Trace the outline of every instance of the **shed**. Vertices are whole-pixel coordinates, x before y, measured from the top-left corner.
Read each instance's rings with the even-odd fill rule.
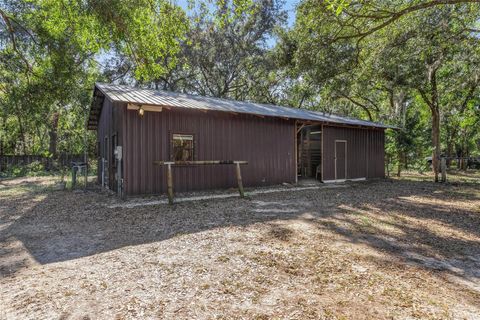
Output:
[[[104,187],[114,190],[123,195],[158,194],[166,192],[166,168],[154,165],[155,161],[240,160],[249,162],[242,169],[243,182],[245,186],[260,186],[284,183],[294,183],[303,178],[315,178],[323,182],[334,182],[384,177],[384,130],[390,127],[383,124],[300,109],[146,89],[135,88],[121,85],[96,83],[87,128],[97,131],[98,180]],[[174,182],[175,191],[187,191],[236,187],[236,180],[231,167],[219,165],[206,166],[188,165],[175,166]]]

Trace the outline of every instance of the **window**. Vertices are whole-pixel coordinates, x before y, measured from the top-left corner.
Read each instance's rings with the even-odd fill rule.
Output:
[[[173,149],[171,155],[171,160],[176,161],[194,161],[194,139],[193,135],[179,134],[172,134],[172,147]]]

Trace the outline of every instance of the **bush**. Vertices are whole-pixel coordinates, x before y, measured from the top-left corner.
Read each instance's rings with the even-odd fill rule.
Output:
[[[71,167],[63,167],[58,164],[58,162],[54,163],[52,170],[47,170],[44,165],[39,161],[34,161],[29,164],[24,165],[24,164],[9,165],[3,169],[0,173],[0,178],[12,178],[28,176],[46,176],[61,175],[63,171],[63,173],[67,176],[71,174]],[[92,159],[89,163],[89,175],[94,177],[97,173],[97,160]]]
[[[30,176],[34,176],[45,175],[45,170],[44,166],[41,162],[37,161],[33,161],[25,166],[25,175]]]

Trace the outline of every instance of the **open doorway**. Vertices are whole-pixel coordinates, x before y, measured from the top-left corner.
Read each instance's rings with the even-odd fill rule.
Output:
[[[304,124],[297,127],[297,172],[298,178],[311,178],[319,180],[322,180],[322,172],[321,168],[322,160],[322,126],[317,124],[306,125]]]

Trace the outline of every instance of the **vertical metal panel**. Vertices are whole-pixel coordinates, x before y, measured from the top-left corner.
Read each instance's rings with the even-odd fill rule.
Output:
[[[323,133],[323,180],[335,180],[335,140],[347,140],[347,179],[368,178],[373,178],[384,177],[384,131],[376,129],[366,129],[342,127],[324,126]]]
[[[296,172],[294,156],[294,121],[266,117],[262,118],[250,115],[236,115],[223,112],[182,110],[169,110],[165,109],[161,112],[145,112],[142,119],[135,110],[125,110],[125,168],[125,190],[127,194],[153,194],[166,192],[166,169],[152,164],[156,160],[170,160],[170,138],[172,133],[190,133],[194,135],[195,160],[246,160],[250,163],[242,168],[242,175],[245,186],[256,186],[276,184],[284,182],[294,182]],[[235,187],[235,166],[219,165],[217,166],[177,166],[173,167],[174,191],[181,191]]]
[[[385,178],[385,136],[383,130],[369,130],[368,148],[369,152],[368,171],[368,178]]]
[[[112,146],[112,137],[115,133],[117,141],[117,145],[123,146],[123,131],[124,109],[122,108],[122,104],[105,99],[102,108],[97,131],[97,142],[99,143],[97,171],[97,178],[100,183],[101,179],[101,167],[102,169],[101,159],[104,158],[109,162],[109,178],[108,185],[111,190],[116,190],[117,186],[117,182],[115,178],[116,171],[111,164],[115,160],[111,158],[113,153]],[[105,146],[105,137],[108,137],[108,145]]]
[[[112,104],[108,99],[105,99],[103,103],[98,125],[97,134],[97,141],[99,148],[98,152],[98,156],[97,181],[101,182],[102,176],[102,164],[101,162],[102,158],[107,158],[109,154],[107,149],[107,154],[105,154],[105,141],[104,136],[109,135],[111,122]]]

